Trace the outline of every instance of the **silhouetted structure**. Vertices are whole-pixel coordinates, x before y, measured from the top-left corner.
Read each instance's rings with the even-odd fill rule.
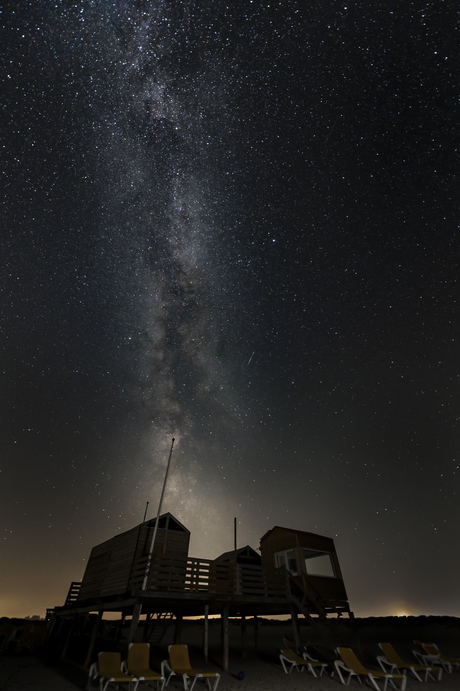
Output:
[[[330,613],[338,613],[349,612],[348,599],[333,539],[312,533],[276,526],[262,537],[260,543],[262,567],[283,567],[288,571],[290,596],[302,612],[315,613],[321,616],[326,616]]]
[[[155,525],[157,519],[152,519],[130,530],[115,536],[93,548],[85,572],[77,598],[78,602],[116,596],[128,595],[144,576],[147,559]],[[158,562],[158,558],[165,556],[177,564],[180,572],[187,561],[190,538],[190,531],[168,512],[161,516],[153,550],[153,558],[152,569]]]
[[[298,642],[297,615],[326,617],[329,613],[351,614],[333,540],[319,535],[276,526],[261,538],[261,556],[249,546],[227,552],[212,560],[188,557],[190,531],[168,512],[160,516],[151,560],[149,552],[156,519],[149,520],[132,529],[116,536],[93,548],[78,593],[78,584],[73,582],[64,607],[55,609],[58,616],[99,611],[98,623],[104,611],[121,612],[123,617],[131,615],[137,605],[142,604],[142,612],[150,620],[153,615],[166,621],[173,617],[176,621],[176,639],[179,638],[180,622],[184,616],[205,616],[207,625],[207,614],[221,614],[223,623],[224,669],[228,669],[228,617],[291,614],[295,638]],[[87,661],[91,655],[91,644]]]

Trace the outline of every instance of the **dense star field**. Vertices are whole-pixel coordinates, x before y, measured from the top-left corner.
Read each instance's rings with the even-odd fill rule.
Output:
[[[71,580],[81,579],[92,546],[141,522],[148,501],[148,518],[156,514],[171,437],[177,438],[164,506],[192,531],[191,556],[212,558],[233,547],[233,517],[238,518],[238,544],[258,547],[260,537],[276,524],[334,537],[353,611],[357,614],[460,614],[458,590],[460,509],[458,263],[458,60],[457,2],[240,1],[90,0],[43,2],[18,0],[2,12],[2,171],[0,355],[0,507],[2,538],[0,558],[0,615],[31,615],[63,603]]]

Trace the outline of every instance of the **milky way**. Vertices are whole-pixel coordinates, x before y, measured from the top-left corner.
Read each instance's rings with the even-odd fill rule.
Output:
[[[233,517],[238,516],[240,545],[252,544],[277,523],[335,537],[352,606],[358,613],[423,612],[456,614],[452,543],[458,534],[458,328],[457,323],[458,229],[458,69],[455,7],[425,3],[299,3],[143,2],[20,2],[4,21],[7,96],[2,115],[4,169],[2,311],[1,470],[5,536],[1,587],[5,612],[29,614],[64,599],[68,582],[79,579],[92,546],[141,521],[148,500],[150,518],[156,510],[171,437],[177,440],[165,506],[192,531],[191,556],[213,557],[233,546]],[[33,564],[37,587],[28,596],[24,554]],[[427,594],[426,582],[437,583],[437,596]]]

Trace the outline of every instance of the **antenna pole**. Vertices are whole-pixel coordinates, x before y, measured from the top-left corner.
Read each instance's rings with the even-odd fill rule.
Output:
[[[165,476],[156,519],[153,535],[151,540],[143,583],[142,590],[146,589],[149,571],[156,537],[157,533],[158,527],[162,504],[166,486],[170,465],[173,449],[175,439],[173,437],[172,441]]]
[[[155,540],[158,528],[160,514],[171,460],[174,442],[175,440],[173,437],[169,456],[164,480],[154,531],[152,538],[148,555],[144,577],[142,586],[142,590],[146,589],[150,567]],[[142,611],[142,603],[138,602],[134,607],[130,630],[128,640],[128,646],[133,642],[135,634]],[[145,513],[147,513],[148,501]],[[145,514],[144,516],[144,523],[145,521]]]
[[[145,522],[148,508],[149,504],[149,502],[147,501],[144,515],[143,522]]]

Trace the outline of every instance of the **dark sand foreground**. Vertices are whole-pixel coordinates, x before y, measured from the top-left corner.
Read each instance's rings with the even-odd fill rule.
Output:
[[[217,622],[210,625],[208,669],[221,672],[220,690],[225,691],[305,691],[338,691],[341,687],[337,677],[314,678],[311,674],[294,672],[289,676],[283,672],[278,656],[285,637],[293,638],[290,622],[260,620],[256,650],[255,645],[254,628],[249,622],[244,636],[245,652],[242,651],[242,637],[239,622],[230,625],[230,672],[223,673],[221,667],[220,626]],[[356,620],[358,639],[354,636],[347,620],[327,622],[318,633],[305,626],[300,627],[302,642],[314,644],[323,654],[332,656],[334,645],[351,645],[365,664],[377,668],[376,657],[379,652],[378,641],[390,641],[404,659],[412,660],[413,639],[436,642],[446,655],[460,655],[460,619],[445,617],[410,617],[406,618],[375,618]],[[50,657],[46,660],[38,656],[8,654],[0,656],[0,691],[72,691],[85,688],[87,675],[78,660],[54,664]],[[197,667],[204,666],[202,647],[203,627],[200,622],[184,622],[181,638],[189,647],[192,664]],[[460,671],[443,675],[442,681],[421,683],[409,676],[406,688],[410,691],[422,688],[426,691],[460,691]],[[159,670],[161,661],[167,657],[167,646],[172,642],[173,632],[171,628],[158,647],[152,649],[152,667]],[[177,678],[167,687],[174,691],[183,687]],[[349,688],[363,688],[354,678]],[[245,678],[238,680],[238,672],[243,672]],[[196,690],[206,688],[201,684],[197,684]],[[139,691],[146,687],[139,684]]]

